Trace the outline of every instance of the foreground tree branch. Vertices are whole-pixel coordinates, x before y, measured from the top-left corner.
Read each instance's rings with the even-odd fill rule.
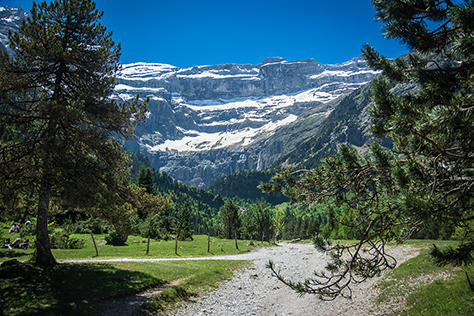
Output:
[[[268,264],[277,278],[299,292],[315,294],[324,299],[333,299],[338,296],[350,297],[351,286],[377,274],[384,269],[395,267],[396,261],[384,251],[388,241],[395,240],[401,242],[430,224],[450,227],[456,225],[464,241],[457,249],[443,251],[435,248],[431,253],[438,264],[472,264],[474,232],[474,181],[474,140],[473,90],[474,60],[472,52],[474,45],[474,2],[454,3],[450,1],[412,0],[372,0],[377,19],[384,23],[385,35],[406,44],[411,50],[410,54],[391,60],[377,53],[373,47],[366,45],[362,51],[370,67],[383,71],[382,75],[372,83],[373,104],[370,113],[372,119],[371,132],[377,137],[388,137],[394,140],[393,152],[374,143],[366,157],[362,159],[349,147],[342,145],[338,156],[324,158],[320,165],[311,170],[283,171],[273,177],[270,183],[261,183],[260,188],[266,192],[281,192],[294,201],[306,205],[317,203],[328,205],[328,212],[335,206],[345,210],[339,219],[331,219],[346,227],[367,227],[356,245],[328,246],[325,241],[315,240],[316,247],[331,254],[331,261],[324,272],[315,272],[316,277],[297,284],[285,279],[273,264]],[[414,87],[401,94],[399,87]]]

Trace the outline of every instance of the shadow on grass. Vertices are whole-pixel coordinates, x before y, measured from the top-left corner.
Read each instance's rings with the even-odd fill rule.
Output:
[[[19,249],[19,251],[7,249],[3,249],[1,250],[0,251],[0,258],[15,258],[29,256],[31,255],[31,251],[29,252],[24,251],[26,250]]]
[[[28,264],[18,264],[0,268],[0,310],[4,311],[2,315],[89,315],[93,313],[91,302],[97,299],[126,296],[165,282],[142,272],[118,269],[108,264],[59,264],[50,270],[43,270]]]

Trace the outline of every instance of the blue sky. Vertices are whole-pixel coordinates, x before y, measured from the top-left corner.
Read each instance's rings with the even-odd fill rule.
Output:
[[[374,21],[374,11],[369,0],[209,0],[96,0],[97,8],[105,13],[101,22],[114,33],[113,40],[122,44],[121,63],[142,62],[165,63],[180,67],[191,67],[197,65],[211,65],[227,63],[248,64],[257,64],[269,57],[282,57],[288,60],[297,60],[313,58],[324,64],[341,63],[359,55],[361,47],[366,43],[372,44],[376,49],[387,57],[394,58],[406,53],[405,47],[392,40],[385,39],[382,34],[382,24]],[[22,0],[0,0],[0,5],[20,6],[26,11],[30,11],[32,1]]]

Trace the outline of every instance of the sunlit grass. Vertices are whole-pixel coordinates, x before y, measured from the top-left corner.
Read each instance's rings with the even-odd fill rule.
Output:
[[[389,273],[385,279],[377,284],[381,290],[378,300],[381,303],[393,301],[398,302],[402,302],[401,310],[396,314],[405,315],[473,315],[474,307],[474,293],[470,289],[466,278],[465,271],[474,279],[474,267],[472,266],[465,268],[456,268],[452,266],[439,267],[434,264],[429,254],[429,248],[434,242],[439,246],[455,245],[459,243],[455,241],[409,241],[408,244],[412,244],[422,249],[420,255],[405,262]]]

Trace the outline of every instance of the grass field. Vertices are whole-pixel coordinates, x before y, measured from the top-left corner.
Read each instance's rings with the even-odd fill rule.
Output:
[[[41,270],[27,263],[0,269],[0,307],[4,315],[87,315],[93,312],[93,301],[98,299],[122,296],[139,292],[151,287],[176,280],[183,280],[176,289],[167,290],[166,300],[155,300],[147,307],[152,310],[161,309],[185,297],[172,295],[173,291],[186,294],[205,291],[216,286],[224,280],[232,277],[234,271],[248,265],[246,261],[225,260],[213,261],[205,260],[150,263],[92,263],[58,264],[51,270]],[[83,249],[52,249],[55,259],[85,259],[121,257],[132,258],[174,258],[201,257],[219,255],[230,255],[248,252],[256,247],[240,239],[236,250],[235,241],[216,238],[210,238],[210,252],[208,252],[208,236],[194,236],[194,240],[178,241],[178,254],[175,254],[175,240],[161,241],[151,240],[149,254],[146,255],[147,239],[136,236],[130,236],[126,246],[115,246],[105,245],[104,235],[94,235],[99,255],[98,257],[90,235],[74,235],[73,237],[84,239],[85,243]],[[0,262],[15,259],[28,262],[35,250],[31,248],[26,250],[18,249],[0,249]],[[3,239],[8,236],[11,240],[19,238],[19,234],[4,234]]]
[[[192,293],[200,293],[216,286],[223,280],[231,278],[234,271],[250,264],[243,261],[218,261],[199,260],[150,263],[66,263],[58,264],[53,270],[42,270],[28,264],[0,269],[0,308],[4,315],[87,315],[93,313],[93,300],[122,296],[143,291],[148,288],[176,280],[182,280],[179,285],[164,292],[162,296],[147,303],[147,307],[151,310],[158,310],[185,298]],[[429,248],[433,242],[441,246],[456,245],[455,241],[439,241],[417,240],[407,242],[421,249],[421,255],[404,263],[391,272],[388,277],[377,285],[381,289],[380,302],[403,300],[403,311],[397,311],[392,315],[473,315],[474,307],[474,292],[470,291],[465,272],[474,280],[474,267],[460,268],[434,266],[428,254]],[[239,241],[237,250],[234,240],[211,238],[210,252],[207,252],[208,240],[207,236],[194,236],[194,240],[178,242],[178,254],[175,254],[175,241],[151,241],[149,254],[146,256],[146,238],[130,236],[126,246],[106,246],[103,235],[94,235],[98,248],[98,258],[90,234],[74,236],[85,240],[83,249],[52,249],[56,259],[110,258],[115,257],[142,258],[180,258],[238,254],[250,251],[255,248],[246,241]],[[0,249],[0,262],[14,258],[23,261],[28,261],[34,250]],[[4,234],[3,239],[7,236],[14,240],[17,234]]]
[[[246,241],[239,240],[238,245],[239,249],[236,249],[234,240],[221,239],[212,237],[210,240],[210,252],[207,252],[208,248],[208,237],[203,235],[198,235],[194,236],[194,240],[182,241],[178,241],[177,256],[175,253],[175,240],[163,241],[158,241],[151,239],[150,244],[149,254],[146,256],[147,239],[139,236],[129,236],[125,246],[113,246],[105,244],[104,235],[94,235],[95,240],[100,258],[124,257],[131,258],[171,258],[200,257],[218,255],[228,255],[244,253],[249,251],[254,248]],[[53,254],[56,259],[72,259],[97,258],[96,252],[91,235],[71,235],[71,238],[80,238],[85,241],[84,248],[80,249],[52,249]],[[27,250],[17,249],[2,249],[0,253],[0,261],[4,261],[10,258],[15,258],[19,260],[28,260],[31,256],[34,250],[31,248]],[[8,236],[12,241],[16,238],[20,238],[19,234],[4,234],[2,241]]]

